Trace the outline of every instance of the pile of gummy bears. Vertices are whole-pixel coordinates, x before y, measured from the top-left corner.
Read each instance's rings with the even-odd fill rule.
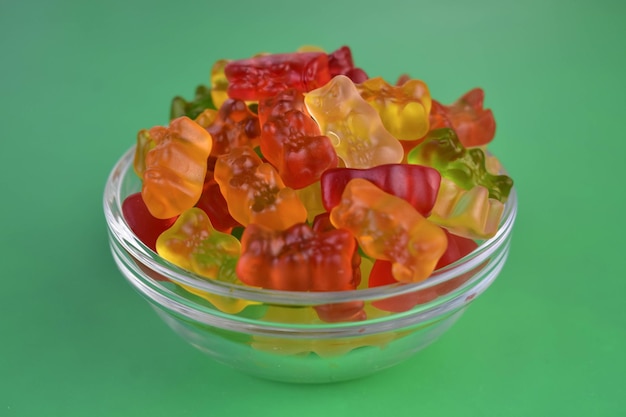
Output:
[[[208,279],[268,289],[294,291],[340,291],[374,287],[397,282],[409,283],[423,281],[435,271],[473,252],[479,241],[495,235],[513,182],[510,177],[501,174],[498,161],[484,151],[496,132],[492,111],[483,108],[484,91],[474,88],[450,106],[434,101],[425,82],[403,76],[393,85],[379,77],[372,78],[355,65],[347,45],[329,54],[317,48],[305,48],[289,54],[260,54],[249,59],[216,61],[211,72],[211,87],[200,86],[190,102],[178,96],[172,101],[170,126],[157,126],[139,131],[133,168],[142,181],[142,192],[128,196],[123,203],[123,216],[137,237],[166,260]],[[351,308],[316,307],[320,319],[328,322],[364,319],[363,307],[357,304]],[[221,301],[188,287],[225,312],[235,313],[245,308],[246,304]],[[395,303],[378,303],[377,308],[399,312],[413,307],[400,299]]]

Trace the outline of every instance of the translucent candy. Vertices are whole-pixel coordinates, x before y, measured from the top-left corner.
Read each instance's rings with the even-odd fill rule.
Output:
[[[402,146],[399,141],[385,129],[377,111],[361,97],[354,83],[344,75],[337,75],[325,86],[305,94],[305,104],[310,114],[319,125],[322,133],[329,137],[338,155],[343,161],[346,167],[355,168],[368,168],[376,165],[398,163],[402,161],[404,155]]]
[[[235,270],[241,251],[240,242],[233,236],[215,230],[205,212],[198,208],[192,208],[182,213],[172,227],[161,234],[157,240],[156,245],[157,252],[165,259],[178,266],[210,279],[233,283],[240,283],[236,275]],[[251,303],[242,300],[209,293],[178,283],[186,290],[206,299],[219,309],[229,313],[237,313],[241,311]]]
[[[235,220],[244,226],[254,223],[262,224],[267,227],[276,230],[284,230],[295,224],[306,221],[307,211],[293,189],[286,187],[275,168],[268,163],[264,163],[251,147],[239,147],[233,149],[228,153],[219,156],[215,166],[214,177],[228,205],[229,212]]]
[[[202,126],[185,116],[170,121],[169,127],[156,126],[140,134],[145,136],[145,141],[155,143],[145,155],[143,174],[142,196],[150,212],[154,217],[164,219],[173,217],[194,206],[202,193],[207,167],[207,160],[212,148],[212,137]]]
[[[485,187],[477,185],[469,190],[465,190],[449,179],[443,178],[435,205],[429,220],[449,230],[457,235],[472,239],[481,239],[493,237],[497,231],[504,209],[504,203],[489,197],[489,191]]]
[[[414,140],[421,139],[429,130],[429,115],[431,107],[431,98],[428,88],[424,82],[412,79],[405,81],[401,86],[392,86],[379,77],[369,79],[357,85],[358,90],[363,98],[377,110],[384,126],[396,138],[402,140]]]
[[[466,148],[461,144],[453,130],[448,128],[443,128],[429,132],[424,141],[409,152],[407,159],[410,164],[424,165],[432,167],[438,170],[442,176],[451,180],[464,189],[469,190],[478,185],[486,187],[490,197],[505,203],[513,184],[512,179],[505,175],[493,175],[487,169],[485,163],[485,154],[481,148]]]
[[[333,225],[339,229],[349,230],[357,239],[362,250],[372,258],[392,261],[393,276],[400,282],[418,282],[427,278],[433,271],[439,259],[445,251],[447,244],[446,236],[440,228],[423,217],[412,205],[400,198],[386,193],[368,181],[356,178],[350,181],[346,187],[340,204],[331,211],[330,218]]]

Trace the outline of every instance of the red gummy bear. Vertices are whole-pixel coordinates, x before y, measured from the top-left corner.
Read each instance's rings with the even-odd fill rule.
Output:
[[[356,288],[352,267],[352,258],[356,244],[355,240],[347,230],[334,230],[321,233],[317,233],[305,223],[299,223],[283,231],[275,231],[251,222],[242,235],[242,253],[237,266],[237,274],[240,280],[248,285],[278,290],[295,291],[330,291],[351,290]]]
[[[328,232],[333,230],[337,230],[332,224],[330,220],[330,213],[325,212],[316,216],[313,221],[312,228],[316,233],[321,233]],[[360,267],[361,263],[361,256],[358,250],[358,246],[356,244],[355,246],[352,258],[352,262],[353,278],[355,287],[359,285],[361,281],[361,271]]]
[[[240,280],[249,285],[278,290],[297,291],[332,291],[355,290],[357,286],[355,276],[361,277],[354,270],[354,255],[356,251],[356,241],[347,230],[316,231],[304,223],[299,223],[284,231],[274,231],[252,223],[245,230],[242,236],[242,254],[237,265],[237,274]],[[314,307],[321,320],[329,322],[363,320],[366,316],[363,310],[364,303],[359,301],[352,302],[318,305]]]
[[[258,112],[259,123],[262,126],[269,120],[273,118],[279,117],[290,111],[306,112],[308,115],[304,101],[303,93],[295,89],[287,89],[274,96],[260,100],[257,112]]]
[[[328,169],[321,177],[322,201],[325,208],[329,211],[340,203],[343,192],[349,181],[356,178],[366,179],[384,191],[406,200],[422,215],[427,217],[434,206],[440,186],[441,176],[437,170],[426,166],[402,164],[387,164],[366,169],[344,168]]]
[[[487,144],[494,138],[496,126],[493,114],[490,109],[483,109],[484,96],[484,92],[481,88],[476,88],[471,90],[460,98],[450,106],[446,106],[434,100],[432,102],[431,112],[429,118],[431,131],[440,128],[449,127],[455,130],[459,140],[466,148],[473,147],[483,146]]]
[[[263,120],[260,146],[263,154],[277,169],[286,186],[296,189],[303,188],[319,180],[322,173],[326,170],[337,166],[338,161],[336,152],[329,138],[321,134],[319,127],[306,111],[302,93],[292,89],[281,93],[270,99],[259,101],[259,112]]]
[[[122,204],[122,213],[124,218],[135,235],[147,246],[154,251],[156,251],[156,241],[159,235],[170,227],[176,220],[178,216],[166,219],[160,219],[151,215],[142,197],[141,193],[135,193],[125,198]]]
[[[351,79],[356,84],[361,83],[368,79],[368,75],[360,68],[355,67],[351,51],[348,46],[342,46],[342,47],[328,55],[328,64],[331,77],[338,75],[344,75]]]
[[[252,100],[257,101],[261,99],[271,97],[286,89],[293,88],[301,92],[307,92],[323,86],[329,82],[331,78],[329,70],[327,54],[320,52],[303,52],[299,53],[264,55],[247,59],[231,61],[225,66],[225,74],[228,81],[228,93],[229,97],[242,100]]]
[[[358,321],[366,319],[366,314],[364,310],[364,301],[350,301],[346,302],[329,304],[314,306],[321,320],[328,322],[349,321]],[[332,230],[336,230],[330,221],[330,214],[326,212],[315,217],[312,227],[314,231],[318,233],[327,232]],[[352,264],[354,285],[357,286],[361,283],[361,257],[358,250],[358,246],[356,244],[352,258]]]
[[[218,111],[216,118],[206,129],[211,135],[213,139],[213,147],[211,152],[211,156],[216,157],[222,154],[228,153],[232,148],[242,146],[248,146],[255,147],[258,143],[260,132],[259,118],[251,112],[244,101],[239,100],[227,99],[223,104]]]
[[[214,228],[220,232],[229,233],[232,228],[240,225],[231,215],[228,209],[227,203],[220,190],[219,185],[214,179],[205,182],[201,196],[196,206],[204,211],[208,216]]]

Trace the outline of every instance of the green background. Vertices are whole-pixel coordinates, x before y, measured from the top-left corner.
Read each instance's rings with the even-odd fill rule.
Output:
[[[626,416],[625,201],[624,183],[626,86],[626,3],[615,1],[380,1],[234,1],[174,2],[115,0],[103,2],[53,1],[0,2],[0,94],[1,102],[0,199],[0,416],[341,416],[345,415],[444,416]],[[137,130],[167,122],[170,98],[178,94],[190,98],[196,85],[207,82],[212,63],[219,58],[244,58],[261,51],[289,52],[306,43],[331,49],[350,44],[356,61],[371,76],[382,76],[392,81],[405,72],[428,83],[433,97],[447,104],[476,85],[486,89],[486,105],[494,110],[499,129],[492,148],[516,180],[520,206],[510,257],[500,277],[443,339],[402,365],[361,381],[325,386],[293,386],[256,380],[212,362],[173,334],[118,273],[109,252],[101,200],[106,177],[118,157],[134,143]]]

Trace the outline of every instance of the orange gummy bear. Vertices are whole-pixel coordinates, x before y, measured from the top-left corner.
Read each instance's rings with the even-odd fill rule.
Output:
[[[164,219],[176,216],[195,205],[201,195],[207,168],[207,160],[212,148],[212,137],[202,126],[185,116],[171,120],[169,127],[157,126],[140,132],[141,145],[149,144],[149,150],[138,147],[137,154],[145,153],[145,160],[140,164],[143,176],[142,197],[149,211],[154,217]]]
[[[243,226],[247,226],[251,223],[257,223],[274,230],[284,230],[297,223],[305,222],[307,218],[307,211],[293,189],[286,187],[275,168],[270,163],[264,163],[251,147],[234,147],[230,152],[219,156],[215,165],[214,176],[227,203],[230,215]]]
[[[425,218],[409,203],[400,198],[385,192],[367,180],[357,178],[350,181],[345,188],[340,204],[334,207],[330,214],[331,223],[337,228],[347,229],[356,237],[362,250],[371,258],[387,260],[392,262],[392,272],[395,279],[401,282],[418,282],[428,278],[433,271],[439,259],[447,248],[447,238],[442,229]]]

